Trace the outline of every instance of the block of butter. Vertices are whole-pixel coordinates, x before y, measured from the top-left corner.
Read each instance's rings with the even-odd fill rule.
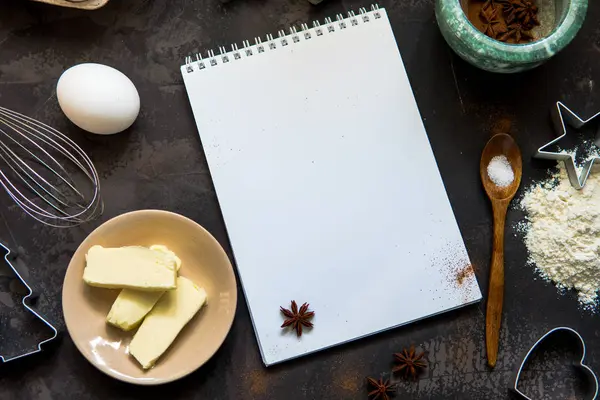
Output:
[[[132,289],[123,289],[113,304],[106,320],[110,324],[126,331],[134,329],[137,327],[163,294],[163,291],[144,291]],[[181,260],[171,251],[166,246],[160,245],[151,245],[150,250],[161,252],[172,258],[176,264],[176,271],[179,271],[181,264]]]
[[[123,330],[128,331],[136,328],[155,305],[156,303],[165,292],[163,291],[143,291],[131,289],[122,289],[112,306],[106,320],[110,324]]]
[[[207,298],[206,291],[196,285],[189,279],[182,277],[177,277],[177,290],[167,291],[160,299],[144,320],[129,345],[129,352],[141,365],[145,369],[151,368],[157,360],[169,347],[183,328],[206,302]]]
[[[180,258],[172,251],[167,248],[167,246],[155,244],[150,246],[150,250],[161,252],[170,257],[175,261],[176,265],[176,270],[179,271],[181,267],[182,262]]]
[[[129,288],[147,291],[161,291],[175,289],[177,276],[176,261],[169,255],[159,251],[154,251],[144,247],[103,248],[102,246],[92,246],[86,255],[86,265],[83,276],[84,281],[91,286],[107,288]]]

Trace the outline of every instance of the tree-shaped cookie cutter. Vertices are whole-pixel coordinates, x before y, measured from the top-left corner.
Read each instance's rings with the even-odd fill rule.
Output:
[[[0,363],[4,363],[37,353],[42,351],[42,345],[53,340],[57,337],[58,333],[57,329],[43,317],[27,304],[27,300],[34,294],[30,287],[18,272],[8,258],[11,253],[10,249],[0,242],[0,248],[6,252],[4,259],[9,267],[10,267],[16,276],[28,291],[27,295],[22,298],[22,303],[25,309],[34,315],[53,331],[53,335],[49,338],[39,342],[36,349],[26,353],[11,357],[5,357],[0,354]]]

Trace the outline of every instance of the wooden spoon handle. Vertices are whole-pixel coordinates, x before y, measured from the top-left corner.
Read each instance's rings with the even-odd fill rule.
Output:
[[[486,324],[486,345],[488,365],[493,368],[496,364],[499,344],[499,335],[501,323],[504,288],[504,240],[505,222],[508,205],[508,201],[492,201],[494,221],[493,248],[487,303]]]

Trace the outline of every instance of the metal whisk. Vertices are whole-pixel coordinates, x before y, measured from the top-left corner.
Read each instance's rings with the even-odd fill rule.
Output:
[[[55,227],[72,227],[91,220],[102,214],[103,205],[100,195],[100,185],[97,172],[91,160],[77,144],[65,135],[51,127],[19,113],[0,107],[0,184],[16,204],[26,213],[43,224]]]

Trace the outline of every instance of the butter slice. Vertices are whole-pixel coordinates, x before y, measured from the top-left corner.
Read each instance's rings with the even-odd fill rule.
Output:
[[[161,252],[169,256],[170,257],[172,257],[176,264],[176,270],[179,271],[181,267],[182,262],[180,258],[172,251],[167,248],[167,246],[155,244],[150,246],[150,250]]]
[[[155,251],[142,247],[105,248],[101,246],[92,246],[85,257],[87,261],[83,276],[84,281],[91,286],[107,288],[128,288],[149,291],[161,291],[175,289],[177,284],[176,262],[173,258],[163,252]]]
[[[136,328],[155,305],[164,292],[161,291],[151,292],[132,289],[123,289],[113,304],[106,320],[110,324],[123,330],[128,331]],[[181,261],[176,254],[163,245],[151,245],[150,250],[161,252],[172,258],[175,262],[177,272],[181,266]]]
[[[136,328],[150,311],[165,292],[163,291],[143,291],[131,289],[123,289],[113,304],[106,319],[108,323],[123,330],[128,331]]]
[[[129,345],[129,352],[141,365],[145,369],[151,368],[157,360],[169,347],[183,328],[194,316],[205,303],[207,299],[206,291],[196,285],[189,279],[182,277],[177,277],[177,290],[166,292],[160,299],[144,320]]]

